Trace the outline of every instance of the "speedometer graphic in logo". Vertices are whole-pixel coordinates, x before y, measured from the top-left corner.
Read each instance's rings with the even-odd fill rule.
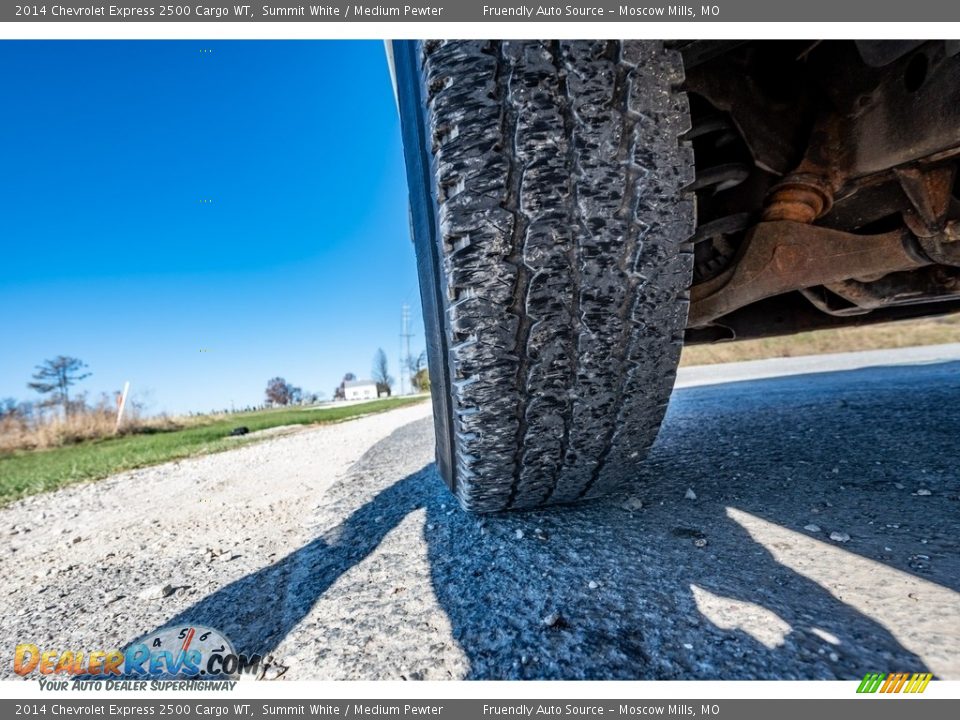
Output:
[[[232,676],[243,670],[239,657],[230,641],[218,630],[200,625],[188,625],[164,628],[153,633],[125,650],[125,669],[127,675],[146,675],[153,678],[196,678]]]

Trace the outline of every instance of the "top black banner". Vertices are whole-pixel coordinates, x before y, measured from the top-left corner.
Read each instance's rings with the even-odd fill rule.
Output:
[[[293,22],[642,22],[941,22],[960,21],[960,3],[944,3],[940,0],[878,0],[838,3],[834,0],[809,0],[804,3],[778,3],[767,0],[718,0],[686,5],[630,0],[597,1],[565,4],[469,0],[439,0],[435,3],[382,1],[375,3],[250,4],[117,2],[107,3],[85,0],[63,0],[55,3],[3,4],[0,8],[0,21],[17,22],[260,22],[264,21]]]

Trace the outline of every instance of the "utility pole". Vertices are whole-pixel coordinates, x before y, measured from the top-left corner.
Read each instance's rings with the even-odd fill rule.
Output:
[[[400,335],[402,352],[406,351],[404,356],[403,353],[400,360],[400,381],[401,387],[400,394],[405,396],[406,392],[405,378],[409,372],[410,344],[410,339],[413,335],[409,331],[410,309],[409,304],[405,303],[402,306],[401,317],[402,331]]]

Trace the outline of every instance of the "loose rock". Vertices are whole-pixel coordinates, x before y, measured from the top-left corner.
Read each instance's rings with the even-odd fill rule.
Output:
[[[167,584],[163,585],[158,585],[147,587],[138,594],[139,599],[160,599],[170,596],[174,591],[173,586]]]
[[[561,617],[559,612],[553,611],[544,617],[542,621],[543,625],[549,627],[553,627],[557,625],[560,621]]]

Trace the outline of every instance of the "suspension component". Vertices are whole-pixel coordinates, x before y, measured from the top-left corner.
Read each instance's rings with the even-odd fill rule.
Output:
[[[694,286],[691,290],[690,327],[701,327],[728,313],[757,301],[787,292],[824,284],[835,283],[857,277],[881,276],[894,272],[927,266],[933,263],[916,245],[916,240],[908,230],[901,229],[878,235],[859,235],[797,222],[773,221],[760,223],[747,234],[744,245],[734,266],[714,279]]]
[[[715,194],[738,186],[748,178],[750,173],[750,167],[745,163],[737,162],[733,163],[726,163],[705,169],[697,172],[695,182],[690,186],[693,191],[709,189]]]
[[[763,221],[787,221],[803,223],[810,223],[828,212],[833,204],[834,194],[841,184],[841,175],[836,166],[837,158],[841,157],[841,144],[838,137],[838,117],[825,113],[818,121],[813,131],[804,157],[797,169],[782,179],[772,190],[767,200],[763,215]]]
[[[879,309],[898,306],[950,302],[960,298],[960,268],[953,268],[940,265],[932,265],[906,272],[894,272],[877,279],[850,279],[800,291],[813,305],[823,312],[836,317],[848,317],[872,313]]]
[[[829,183],[823,176],[808,172],[797,172],[788,176],[774,187],[763,213],[763,221],[789,221],[809,224],[830,210],[833,203],[833,191]]]
[[[955,164],[931,168],[907,168],[894,170],[897,178],[912,207],[903,213],[904,222],[917,238],[925,253],[936,262],[946,265],[960,266],[960,221],[949,218],[957,169]]]
[[[691,129],[684,137],[692,142],[697,159],[697,171],[695,180],[689,187],[697,193],[699,222],[693,240],[695,251],[694,277],[698,282],[715,276],[726,268],[736,252],[742,233],[750,226],[750,214],[730,205],[731,195],[724,194],[748,181],[754,169],[751,159],[739,131],[728,114],[704,105],[694,116]]]

